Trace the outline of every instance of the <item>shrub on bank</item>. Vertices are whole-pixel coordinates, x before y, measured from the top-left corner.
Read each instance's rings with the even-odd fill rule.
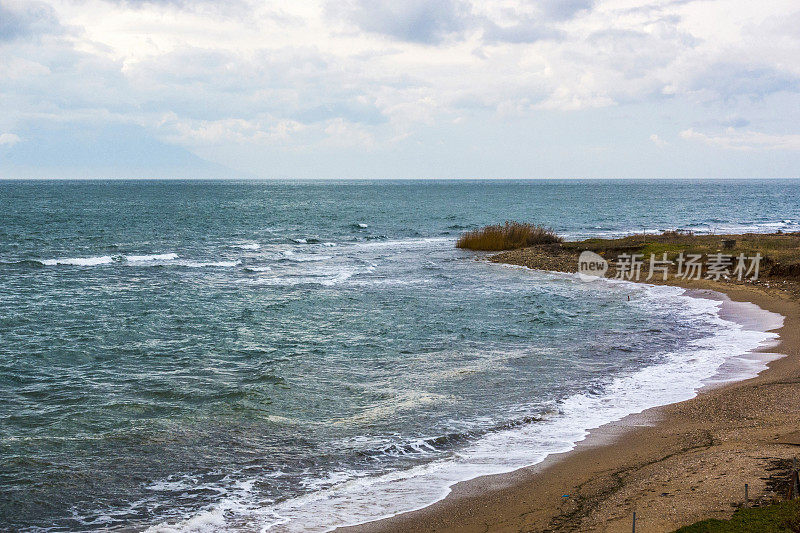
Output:
[[[492,225],[462,234],[458,240],[456,246],[465,249],[487,251],[497,251],[521,248],[541,244],[548,244],[559,243],[564,240],[548,228],[532,224],[508,221],[503,224]]]

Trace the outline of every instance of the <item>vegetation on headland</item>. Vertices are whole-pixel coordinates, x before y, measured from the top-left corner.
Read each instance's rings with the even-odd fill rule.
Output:
[[[550,229],[533,224],[506,221],[505,224],[490,225],[480,229],[462,234],[455,245],[460,248],[483,251],[497,251],[517,249],[536,245],[560,243],[563,239]]]
[[[748,283],[762,285],[771,291],[776,290],[800,298],[800,232],[790,233],[723,235],[697,235],[681,231],[669,231],[661,234],[638,234],[616,239],[589,239],[581,241],[540,244],[494,254],[488,259],[493,262],[526,266],[534,269],[575,273],[578,269],[578,258],[583,251],[591,251],[603,257],[610,264],[606,276],[616,277],[614,262],[621,255],[631,256],[635,254],[642,257],[640,281],[660,282],[660,275],[648,281],[651,255],[660,259],[666,254],[670,261],[681,255],[701,255],[704,259],[721,254],[734,258],[741,255],[751,257],[758,255],[761,259],[758,280],[746,278],[740,281],[736,276],[724,276],[715,281],[727,283]],[[741,533],[748,532],[800,533],[800,499],[796,499],[749,508],[743,507],[737,510],[729,520],[708,519],[678,529],[675,533]],[[674,280],[678,269],[672,266],[668,269],[669,279]],[[781,476],[787,478],[786,471]]]
[[[608,239],[594,238],[581,241],[555,241],[503,251],[488,258],[493,262],[519,265],[541,270],[568,272],[577,272],[579,254],[587,250],[597,253],[609,262],[607,277],[616,277],[615,260],[623,254],[642,254],[641,281],[646,281],[649,274],[649,262],[651,254],[660,260],[665,252],[669,260],[675,260],[679,254],[700,254],[705,259],[714,254],[722,253],[737,258],[741,253],[750,258],[760,253],[759,283],[769,284],[774,282],[790,285],[800,285],[800,233],[745,234],[735,235],[695,235],[689,232],[677,231],[669,231],[659,234],[636,234],[620,238]],[[668,276],[673,279],[678,269],[672,265]],[[478,234],[481,230],[469,234]],[[737,281],[727,279],[721,281]]]
[[[762,507],[750,508],[742,508],[736,511],[730,520],[709,519],[678,529],[674,533],[748,533],[752,532],[767,533],[793,533],[800,532],[800,500],[791,500]]]

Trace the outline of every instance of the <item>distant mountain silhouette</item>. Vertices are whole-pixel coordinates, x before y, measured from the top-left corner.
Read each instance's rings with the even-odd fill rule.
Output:
[[[20,133],[21,141],[10,146],[0,146],[0,177],[5,178],[240,178],[253,176],[200,158],[185,148],[159,141],[141,127],[133,125],[116,125],[93,129],[78,130],[74,127],[43,130],[28,134]]]

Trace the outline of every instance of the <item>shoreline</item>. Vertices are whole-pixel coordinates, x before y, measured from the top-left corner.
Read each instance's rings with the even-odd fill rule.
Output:
[[[795,383],[789,396],[800,401],[800,372],[795,370],[800,342],[800,324],[800,305],[779,291],[757,286],[723,284],[704,281],[675,284],[694,297],[722,299],[749,304],[784,317],[776,345],[760,348],[756,352],[782,354],[763,365],[756,377],[710,382],[691,399],[653,408],[595,428],[570,451],[550,455],[542,462],[507,473],[483,476],[454,484],[446,497],[430,505],[372,522],[335,529],[340,532],[414,531],[534,531],[575,530],[630,531],[633,510],[637,510],[637,527],[644,531],[668,531],[709,517],[728,518],[744,497],[744,483],[749,483],[751,500],[772,498],[762,477],[770,459],[787,459],[792,453],[794,444],[780,442],[794,440],[800,446],[800,433],[794,435],[793,416],[757,423],[771,402],[746,402],[766,387],[776,388]],[[719,315],[729,312],[724,303]],[[800,415],[800,409],[789,411]]]

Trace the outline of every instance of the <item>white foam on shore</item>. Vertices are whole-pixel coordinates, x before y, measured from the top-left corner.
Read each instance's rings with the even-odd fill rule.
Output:
[[[488,434],[458,451],[454,456],[409,469],[373,476],[358,476],[355,472],[341,474],[341,481],[329,487],[267,507],[258,507],[225,499],[215,507],[178,524],[163,524],[149,528],[149,532],[257,530],[264,532],[323,532],[342,526],[362,523],[425,507],[447,496],[454,484],[483,475],[505,473],[542,462],[548,455],[570,451],[594,429],[646,409],[690,399],[702,388],[712,383],[755,376],[773,357],[753,351],[775,340],[778,335],[765,330],[782,325],[782,316],[758,309],[760,320],[735,322],[731,313],[721,316],[724,300],[692,296],[681,288],[665,286],[644,286],[637,284],[599,280],[592,283],[619,284],[622,291],[637,291],[640,296],[631,305],[660,305],[681,310],[681,320],[698,320],[715,328],[712,335],[692,342],[671,353],[658,363],[615,378],[598,393],[583,393],[572,395],[554,406],[556,413],[539,422]],[[727,372],[728,366],[736,371]]]

